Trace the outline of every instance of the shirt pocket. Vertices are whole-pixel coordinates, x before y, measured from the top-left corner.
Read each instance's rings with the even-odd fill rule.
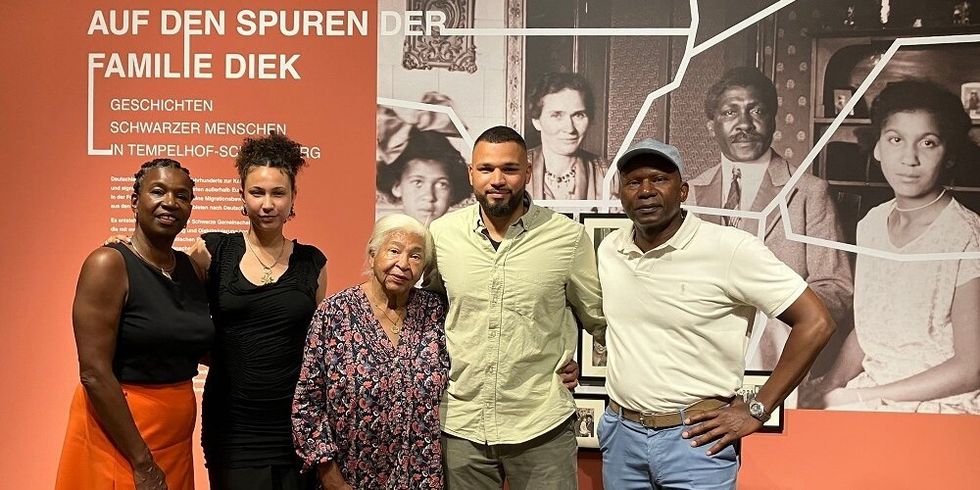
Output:
[[[557,274],[545,272],[539,273],[533,273],[521,271],[517,271],[507,274],[503,288],[503,308],[518,314],[531,321],[538,320],[543,316],[558,317],[565,306],[565,299],[563,278]]]

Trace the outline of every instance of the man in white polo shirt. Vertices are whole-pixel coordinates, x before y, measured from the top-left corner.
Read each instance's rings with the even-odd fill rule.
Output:
[[[734,488],[738,469],[737,440],[758,430],[774,408],[797,386],[836,327],[824,304],[800,276],[773,255],[757,237],[738,229],[706,222],[680,209],[688,194],[688,184],[682,181],[683,163],[677,148],[648,138],[631,146],[618,162],[621,202],[633,225],[610,234],[599,247],[598,259],[607,329],[608,360],[606,385],[611,401],[598,427],[603,457],[604,487],[617,489],[680,488],[712,489]],[[793,327],[783,352],[771,376],[749,405],[734,395],[742,383],[747,334],[757,309]]]

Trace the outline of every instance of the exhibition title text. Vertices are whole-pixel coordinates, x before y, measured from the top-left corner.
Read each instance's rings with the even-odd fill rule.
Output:
[[[183,44],[181,52],[89,52],[89,68],[91,73],[107,78],[211,79],[218,77],[226,79],[300,79],[300,52],[229,52],[219,54],[193,51],[194,36],[224,36],[231,32],[243,37],[281,36],[286,38],[297,37],[366,37],[369,33],[369,12],[365,10],[241,10],[230,15],[222,10],[162,10],[158,12],[147,10],[98,10],[93,13],[87,32],[89,36],[119,37],[144,35],[148,31],[164,36],[180,37]],[[444,25],[447,16],[441,11],[415,11],[399,12],[381,11],[378,20],[379,32],[384,35],[402,34],[412,36],[431,35]]]

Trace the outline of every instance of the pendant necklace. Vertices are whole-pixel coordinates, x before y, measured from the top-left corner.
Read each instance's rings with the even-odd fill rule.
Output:
[[[278,263],[281,258],[284,251],[286,240],[283,236],[282,239],[280,250],[274,262],[270,265],[266,265],[261,259],[255,251],[254,246],[250,244],[250,242],[246,234],[245,240],[246,246],[262,267],[263,269],[263,274],[260,280],[262,285],[267,285],[275,282],[272,274],[272,270]]]
[[[391,330],[394,335],[399,335],[402,331],[404,318],[400,317],[397,313],[397,308],[396,311],[396,318],[400,319],[397,321],[392,320],[390,316],[387,312],[386,308],[380,306],[373,301],[368,296],[369,303],[375,308],[381,312],[384,317],[388,320],[391,325]]]
[[[132,249],[140,259],[155,269],[156,269],[163,275],[169,279],[172,279],[171,275],[175,268],[176,264],[176,256],[171,248],[170,253],[171,263],[169,267],[162,267],[146,258],[139,250],[136,243],[135,236],[131,241],[131,247]]]

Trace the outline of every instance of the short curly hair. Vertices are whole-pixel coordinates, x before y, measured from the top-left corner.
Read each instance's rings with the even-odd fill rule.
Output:
[[[970,137],[969,133],[972,127],[971,119],[964,109],[959,97],[931,80],[913,78],[889,83],[873,101],[870,109],[871,125],[868,131],[859,135],[862,145],[867,149],[872,149],[879,139],[884,124],[891,115],[901,112],[923,111],[933,115],[942,140],[946,147],[945,159],[954,163],[976,156],[977,147]]]
[[[143,179],[148,171],[155,168],[172,168],[182,170],[190,178],[190,173],[188,169],[175,160],[166,158],[160,158],[143,163],[138,171],[134,175],[133,194],[138,195],[141,189]],[[194,184],[192,177],[190,180],[193,189]]]
[[[403,174],[408,167],[409,162],[419,159],[439,162],[449,179],[451,185],[450,206],[457,204],[470,196],[471,188],[467,185],[468,177],[466,162],[457,149],[453,146],[445,135],[434,131],[421,131],[413,128],[409,134],[405,150],[390,164],[378,163],[376,180],[377,190],[383,193],[391,200],[396,200],[391,191],[395,185],[400,182]]]
[[[246,138],[241,147],[235,165],[239,174],[241,184],[243,187],[247,176],[254,167],[270,167],[280,169],[288,177],[292,191],[296,193],[296,176],[307,163],[302,154],[300,144],[281,134],[273,133],[260,139]]]
[[[704,103],[704,113],[708,121],[714,120],[718,110],[718,106],[723,94],[728,90],[734,87],[751,88],[756,90],[763,103],[770,111],[770,117],[775,120],[778,103],[778,96],[773,82],[756,68],[749,66],[739,66],[726,71],[719,80],[708,89]]]

